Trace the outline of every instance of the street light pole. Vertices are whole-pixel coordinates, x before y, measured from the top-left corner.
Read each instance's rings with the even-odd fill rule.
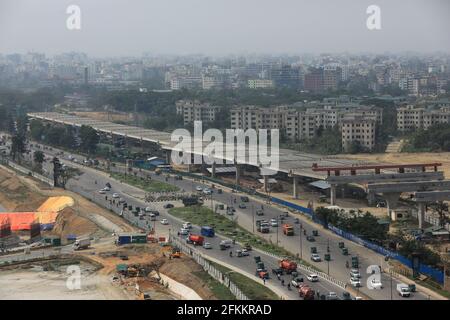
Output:
[[[303,259],[302,256],[302,250],[303,252],[302,247],[302,224],[300,224],[300,231],[299,235],[300,239],[300,257],[301,261]]]
[[[254,210],[254,206],[252,203],[252,228],[254,234],[255,232],[255,221]]]

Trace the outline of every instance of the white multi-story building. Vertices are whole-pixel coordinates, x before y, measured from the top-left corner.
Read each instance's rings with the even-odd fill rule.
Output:
[[[231,129],[242,129],[246,130],[251,128],[256,130],[261,129],[282,129],[284,126],[284,122],[285,116],[289,109],[285,106],[281,106],[273,108],[265,108],[253,106],[242,106],[238,107],[231,108]]]
[[[273,80],[265,79],[249,79],[248,82],[248,86],[251,90],[252,89],[270,88],[274,87],[274,85]]]
[[[348,151],[354,142],[357,142],[363,148],[368,150],[372,150],[374,148],[376,139],[376,121],[372,118],[360,115],[346,115],[341,121],[342,148],[344,152]]]
[[[221,107],[217,106],[213,106],[209,104],[205,103],[201,103],[198,101],[185,100],[181,100],[176,102],[177,115],[183,115],[184,125],[195,122],[193,121],[211,122],[215,120],[217,114]]]
[[[450,123],[450,107],[442,107],[438,109],[426,108],[422,107],[418,107],[411,105],[406,105],[408,106],[401,107],[397,109],[397,126],[398,130],[403,132],[407,131],[411,131],[417,129],[427,129],[431,126],[436,124],[445,123]]]

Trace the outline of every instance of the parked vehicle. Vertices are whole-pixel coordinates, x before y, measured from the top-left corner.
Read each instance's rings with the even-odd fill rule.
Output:
[[[355,287],[361,287],[361,282],[360,278],[352,277],[350,279],[350,284]]]
[[[89,247],[91,244],[91,242],[89,238],[84,238],[86,239],[77,239],[73,244],[73,249],[76,250],[81,250],[89,248]]]
[[[198,198],[194,197],[186,197],[182,199],[182,201],[183,205],[187,207],[187,206],[191,206],[199,204]]]
[[[398,294],[402,297],[410,297],[411,293],[410,289],[408,285],[404,283],[397,284],[397,287],[396,287]]]
[[[374,279],[372,279],[370,283],[371,287],[374,289],[382,289],[383,287],[382,283],[378,280]],[[408,289],[409,291],[409,288]]]
[[[197,186],[196,189],[196,191],[201,192],[203,191],[203,188],[201,186]]]
[[[284,270],[287,274],[291,274],[292,272],[297,270],[297,263],[296,263],[293,261],[287,259],[283,259],[279,261],[279,267]]]
[[[358,269],[353,268],[352,270],[351,268],[350,275],[352,277],[357,278],[361,278],[361,277],[360,273]]]
[[[283,230],[283,234],[285,234],[287,236],[293,236],[294,234],[294,229],[292,225],[288,224],[283,224],[282,226]]]

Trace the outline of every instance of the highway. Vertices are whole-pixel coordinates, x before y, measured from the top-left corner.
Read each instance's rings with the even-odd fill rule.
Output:
[[[294,253],[301,254],[304,260],[310,260],[310,247],[315,246],[322,258],[328,247],[332,258],[329,264],[325,261],[319,262],[310,262],[337,279],[345,282],[349,281],[349,271],[346,267],[345,262],[350,260],[351,255],[358,255],[363,286],[358,290],[374,299],[406,299],[397,295],[395,288],[398,280],[392,278],[392,294],[391,290],[391,277],[385,273],[381,274],[382,290],[368,289],[365,283],[368,276],[365,271],[369,265],[379,265],[383,267],[384,257],[370,250],[352,242],[344,240],[338,236],[318,226],[300,214],[289,213],[289,217],[285,221],[295,225],[295,235],[291,237],[283,236],[277,228],[273,228],[269,234],[258,234],[274,242],[278,241],[279,245]],[[67,159],[67,155],[61,158],[66,165],[77,166],[84,174],[74,179],[69,180],[67,188],[97,202],[105,198],[97,192],[107,181],[113,185],[113,192],[117,192],[131,204],[143,207],[150,205],[144,202],[145,192],[133,187],[110,178],[105,173],[95,169],[75,164]],[[250,198],[246,209],[238,209],[241,194],[234,193],[223,187],[223,194],[213,193],[213,201],[235,206],[239,225],[252,232],[255,218],[253,216],[255,210],[264,206],[264,216],[258,218],[266,219],[277,218],[287,210],[276,206],[267,204],[258,199]],[[197,186],[205,187],[201,180],[195,181],[189,179],[175,180],[173,176],[166,181],[188,192],[194,192]],[[300,240],[300,224],[294,224],[294,217],[299,218],[302,226],[306,231],[307,235],[311,235],[313,230],[319,230],[319,235],[314,242],[307,242],[305,236]],[[175,222],[172,217],[167,216],[167,211],[161,208],[162,218],[168,218],[174,229],[181,225]],[[130,214],[124,218],[130,219],[140,227],[146,227],[146,221],[139,220]],[[346,246],[349,250],[349,256],[342,255],[338,245],[339,241],[344,241]],[[427,295],[417,292],[410,299],[430,299]],[[165,176],[151,173],[151,178],[165,182]],[[250,261],[245,267],[250,273],[254,273],[254,262]],[[115,211],[120,209],[106,202],[103,204]],[[229,257],[218,250],[220,259],[229,259]],[[78,159],[78,163],[82,163],[85,157],[72,155]],[[52,152],[45,150],[48,155],[54,155],[58,150],[54,148]],[[51,164],[47,163],[46,168],[51,173]],[[328,291],[338,291],[337,287],[333,286]],[[137,175],[147,175],[147,173],[138,172]],[[269,261],[265,263],[271,268]],[[209,254],[217,251],[212,249]],[[302,245],[300,250],[300,241]]]

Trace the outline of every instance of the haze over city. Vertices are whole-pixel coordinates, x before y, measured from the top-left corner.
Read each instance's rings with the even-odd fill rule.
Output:
[[[424,1],[420,0],[407,1],[367,0],[318,1],[290,0],[275,1],[265,0],[215,0],[126,1],[50,0],[3,0],[0,4],[0,53],[35,51],[51,54],[72,51],[82,51],[94,56],[140,55],[144,52],[160,54],[188,54],[197,53],[212,55],[262,53],[267,54],[341,52],[385,52],[414,51],[421,52],[450,51],[450,43],[448,39],[450,2],[443,0]],[[70,30],[66,29],[67,7],[74,4],[81,8],[81,30]],[[381,30],[368,30],[366,26],[367,7],[374,4],[381,8]]]

